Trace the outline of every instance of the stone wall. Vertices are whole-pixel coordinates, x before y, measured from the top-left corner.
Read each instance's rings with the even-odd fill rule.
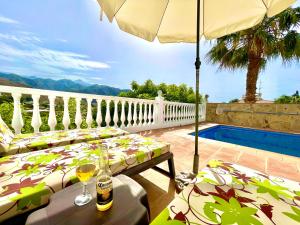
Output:
[[[219,103],[207,103],[207,110],[206,121],[209,122],[224,124],[241,126],[257,128],[266,128],[281,131],[300,132],[300,104],[277,104],[269,103],[249,104],[235,103],[231,104]]]

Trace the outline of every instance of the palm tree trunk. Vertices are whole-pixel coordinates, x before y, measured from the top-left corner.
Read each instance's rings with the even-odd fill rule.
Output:
[[[263,60],[262,56],[263,48],[262,42],[258,39],[254,39],[255,46],[254,51],[252,48],[251,50],[251,45],[249,45],[250,47],[248,51],[248,67],[247,74],[246,87],[246,91],[245,102],[248,103],[255,103],[256,101],[256,91],[257,87],[256,87],[259,74],[260,70],[262,66]]]
[[[246,91],[245,102],[248,103],[255,103],[256,101],[256,91],[257,87],[256,86],[260,69],[261,63],[261,59],[257,58],[249,58],[249,62],[248,67],[246,85]]]

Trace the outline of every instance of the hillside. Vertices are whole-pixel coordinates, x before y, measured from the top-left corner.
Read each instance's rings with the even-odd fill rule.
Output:
[[[24,77],[16,74],[12,74],[4,73],[0,72],[0,78],[3,83],[0,83],[0,85],[16,86],[23,87],[28,87],[41,89],[61,91],[84,93],[101,95],[105,95],[116,96],[122,91],[127,91],[120,89],[104,85],[89,84],[83,81],[79,80],[74,81],[65,79],[59,80],[46,79],[34,77]]]
[[[10,86],[19,87],[28,87],[28,86],[23,84],[11,81],[7,79],[3,78],[0,77],[0,85]]]

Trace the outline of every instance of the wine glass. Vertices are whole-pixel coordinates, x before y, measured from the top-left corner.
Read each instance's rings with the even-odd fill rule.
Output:
[[[75,204],[78,206],[82,206],[88,203],[92,200],[92,195],[88,192],[87,187],[87,185],[90,180],[95,174],[97,165],[96,158],[97,157],[91,156],[83,158],[82,158],[79,163],[79,164],[76,169],[76,175],[82,184],[83,186],[83,190],[82,194],[78,195],[75,199]]]

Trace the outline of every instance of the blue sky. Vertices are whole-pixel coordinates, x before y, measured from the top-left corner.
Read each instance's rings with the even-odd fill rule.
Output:
[[[90,83],[103,84],[121,88],[128,88],[132,79],[141,82],[150,79],[157,83],[161,82],[178,84],[185,83],[190,86],[194,86],[194,65],[195,46],[191,44],[161,44],[157,42],[150,43],[120,31],[115,23],[111,24],[105,19],[100,23],[99,16],[99,7],[95,0],[50,0],[46,1],[34,0],[19,1],[4,0],[0,1],[0,72],[11,72],[26,76],[33,76],[56,79],[80,79]],[[233,72],[225,71],[218,71],[217,67],[203,61],[201,71],[200,87],[202,92],[210,95],[210,101],[215,102],[229,101],[234,98],[239,98],[245,93],[245,77],[246,71],[242,70]],[[279,60],[269,62],[266,70],[261,74],[261,86],[264,99],[273,99],[283,94],[293,94],[296,90],[300,90],[300,64],[283,66]],[[202,42],[202,59],[211,45],[207,42]]]

